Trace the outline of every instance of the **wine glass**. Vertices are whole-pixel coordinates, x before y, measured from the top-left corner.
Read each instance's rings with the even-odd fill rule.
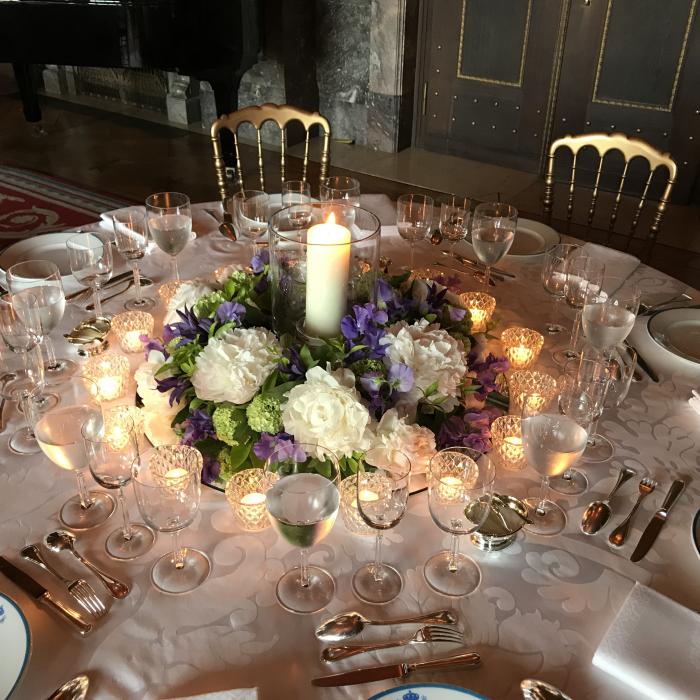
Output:
[[[320,200],[324,202],[333,202],[341,204],[360,207],[360,184],[358,180],[354,178],[345,176],[334,176],[325,178],[321,183],[319,188]]]
[[[151,195],[145,200],[149,230],[154,241],[162,251],[171,256],[175,280],[180,280],[177,262],[177,256],[185,248],[191,237],[192,227],[191,205],[189,197],[185,194],[173,192],[159,192]]]
[[[321,446],[282,441],[266,461],[265,468],[269,489],[266,493],[266,503],[271,523],[277,532],[291,545],[300,548],[300,566],[291,568],[278,580],[276,592],[279,603],[288,610],[298,613],[312,613],[324,608],[332,599],[335,589],[335,582],[331,574],[319,567],[308,565],[306,550],[321,541],[331,531],[337,515],[340,498],[339,494],[340,472],[337,459],[331,451]]]
[[[135,298],[126,300],[123,307],[130,310],[146,310],[154,307],[156,303],[152,297],[146,297],[142,296],[139,262],[145,255],[147,251],[149,240],[145,213],[136,209],[126,209],[112,215],[116,246],[117,250],[127,261],[132,268],[135,293]]]
[[[68,252],[71,270],[75,278],[81,283],[92,288],[95,316],[100,318],[103,314],[99,292],[101,288],[111,277],[113,269],[113,261],[111,241],[107,234],[96,232],[83,232],[68,239],[66,244]]]
[[[304,228],[308,226],[311,220],[312,214],[310,187],[309,183],[304,180],[293,180],[291,181],[285,181],[282,185],[282,192],[281,194],[283,207],[294,207],[289,212],[290,223],[299,228]]]
[[[234,194],[231,200],[233,211],[233,219],[237,229],[240,234],[251,241],[253,246],[253,254],[257,253],[257,241],[267,233],[269,213],[269,196],[264,191],[256,190],[240,190]]]
[[[207,556],[199,550],[180,546],[179,532],[194,521],[199,507],[201,491],[201,473],[203,461],[201,453],[193,447],[178,445],[157,446],[138,456],[134,462],[132,478],[139,510],[145,522],[154,530],[173,534],[173,551],[159,558],[152,567],[151,579],[156,588],[166,593],[181,594],[194,590],[206,580],[211,570],[211,565]]]
[[[403,579],[398,570],[382,562],[382,543],[384,531],[396,526],[405,513],[407,506],[411,465],[409,458],[403,453],[397,450],[382,447],[371,449],[365,453],[359,463],[356,482],[357,506],[361,518],[370,527],[376,530],[374,563],[364,565],[356,571],[352,579],[353,590],[360,600],[373,604],[385,604],[395,599],[400,593],[403,587]]]
[[[451,536],[451,547],[432,556],[424,565],[424,575],[429,586],[439,593],[449,596],[463,596],[471,593],[478,588],[481,578],[480,568],[472,559],[459,551],[459,537],[475,532],[485,521],[489,513],[493,483],[495,479],[495,468],[489,457],[470,448],[460,447],[448,447],[436,453],[431,459],[428,474],[428,502],[431,515],[436,525]]]
[[[97,384],[86,377],[76,377],[71,383],[66,385],[61,394],[61,405],[44,413],[39,418],[35,426],[36,439],[45,455],[57,466],[75,473],[79,493],[64,503],[59,512],[59,519],[64,526],[77,530],[89,529],[102,524],[111,516],[115,509],[114,499],[108,494],[102,491],[88,491],[85,482],[85,472],[88,467],[88,454],[82,432],[83,425],[88,421],[102,421],[102,410],[97,398],[99,396]]]
[[[565,328],[559,321],[561,302],[565,300],[566,266],[570,256],[581,247],[576,244],[556,244],[548,249],[544,255],[541,279],[544,289],[554,297],[552,320],[546,324],[546,332],[551,335],[564,332]]]
[[[7,272],[7,281],[10,292],[15,295],[29,289],[37,300],[43,335],[43,342],[47,355],[46,371],[47,379],[61,381],[73,375],[76,370],[76,364],[70,360],[56,357],[55,350],[50,334],[62,320],[65,309],[65,296],[60,271],[54,263],[46,260],[29,260],[12,265]]]
[[[83,424],[82,433],[86,446],[89,468],[96,482],[101,486],[108,489],[118,489],[118,493],[123,525],[109,534],[105,543],[105,549],[108,555],[118,560],[132,560],[142,555],[151,549],[155,541],[155,532],[143,523],[130,523],[124,492],[124,487],[132,480],[132,465],[139,455],[138,441],[133,420],[127,413],[117,408],[104,409],[102,416],[96,415],[90,418]]]
[[[514,240],[517,227],[518,212],[513,206],[499,202],[497,203],[483,203],[476,206],[472,220],[472,232],[471,239],[475,254],[485,267],[484,280],[486,291],[488,291],[491,267],[499,262],[508,252]]]
[[[440,209],[439,229],[443,239],[450,241],[449,250],[450,256],[454,255],[454,250],[456,243],[464,239],[468,230],[471,204],[469,199],[458,200],[453,196],[450,203],[441,203]]]
[[[541,536],[552,536],[562,531],[566,523],[566,514],[559,506],[547,498],[549,490],[549,478],[561,475],[580,458],[586,446],[589,427],[594,414],[591,398],[576,385],[564,389],[548,403],[543,404],[541,395],[533,394],[524,397],[521,422],[524,453],[529,465],[542,476],[539,498],[526,498],[531,522],[523,528]]]
[[[434,201],[430,196],[419,194],[404,194],[397,199],[397,226],[400,236],[409,242],[410,248],[410,261],[409,266],[412,271],[414,267],[414,255],[416,242],[425,239],[431,230],[432,222]]]

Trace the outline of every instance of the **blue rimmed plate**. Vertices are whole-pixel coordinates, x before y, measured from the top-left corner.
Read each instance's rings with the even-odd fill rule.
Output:
[[[0,593],[0,656],[0,698],[7,698],[18,684],[28,663],[31,649],[31,638],[28,622],[18,605],[6,595]]]
[[[468,699],[477,700],[488,700],[487,697],[470,690],[453,685],[443,684],[423,683],[425,684],[414,684],[406,685],[386,690],[372,696],[368,700],[464,700]]]

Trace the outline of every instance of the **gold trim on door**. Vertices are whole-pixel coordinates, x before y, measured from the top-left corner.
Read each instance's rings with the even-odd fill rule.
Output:
[[[599,98],[597,94],[604,55],[610,18],[612,9],[613,0],[608,0],[604,27],[597,62],[596,74],[591,101],[595,103],[616,106],[667,112],[671,112],[674,103],[681,72],[685,57],[688,39],[696,8],[697,0],[692,0],[689,10],[688,17],[680,53],[676,68],[670,99],[668,104],[664,106],[656,104]]]
[[[526,55],[529,37],[532,4],[532,0],[528,0],[527,14],[521,56],[519,71],[519,77],[517,82],[505,81],[461,73],[463,41],[464,41],[464,30],[467,7],[467,0],[463,0],[462,7],[459,43],[457,58],[457,78],[462,79],[471,80],[484,83],[521,88],[522,87]]]

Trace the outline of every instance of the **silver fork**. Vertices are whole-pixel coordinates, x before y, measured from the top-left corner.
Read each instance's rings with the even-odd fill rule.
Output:
[[[70,594],[82,608],[92,615],[95,619],[99,619],[106,614],[107,608],[87,581],[80,578],[73,580],[67,579],[60,574],[46,561],[37,545],[32,544],[27,546],[21,550],[21,556],[39,566],[51,574],[65,586]]]
[[[611,533],[608,539],[611,545],[618,547],[623,544],[629,532],[632,520],[644,498],[655,490],[657,482],[645,476],[641,481],[639,485],[639,495],[637,501],[628,515]]]
[[[322,660],[328,662],[348,658],[355,655],[372,651],[391,648],[423,643],[440,642],[460,644],[464,643],[463,633],[459,630],[443,626],[428,625],[420,628],[412,637],[405,639],[361,645],[343,645],[331,646],[324,649],[321,656]]]

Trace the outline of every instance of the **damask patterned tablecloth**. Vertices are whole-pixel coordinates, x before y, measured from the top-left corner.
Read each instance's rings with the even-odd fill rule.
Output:
[[[331,534],[311,552],[311,561],[327,567],[337,579],[337,593],[327,611],[302,617],[286,612],[275,602],[275,582],[285,569],[297,563],[298,553],[269,529],[260,534],[245,534],[235,525],[223,494],[204,487],[198,519],[183,533],[183,541],[208,553],[214,566],[211,576],[199,590],[186,596],[166,596],[150,585],[149,572],[154,560],[169,549],[170,538],[160,536],[153,551],[132,563],[114,563],[103,551],[104,536],[119,524],[116,516],[96,530],[79,535],[79,548],[110,572],[127,580],[134,588],[126,600],[116,601],[91,636],[83,640],[0,576],[0,590],[15,598],[28,616],[33,637],[32,657],[25,678],[13,697],[19,700],[42,698],[71,676],[87,671],[91,678],[91,699],[151,699],[257,685],[263,700],[322,698],[365,698],[392,685],[391,681],[334,689],[317,689],[309,684],[313,676],[372,664],[445,655],[450,649],[421,647],[366,655],[325,667],[319,659],[321,646],[312,633],[318,623],[332,614],[353,609],[383,618],[450,607],[459,613],[469,646],[481,652],[484,666],[476,670],[415,674],[410,678],[458,684],[499,700],[520,698],[519,681],[529,676],[548,680],[578,700],[605,698],[630,699],[637,695],[590,664],[595,649],[636,579],[692,609],[700,608],[700,561],[691,544],[690,522],[700,503],[700,418],[686,403],[692,388],[700,386],[700,368],[687,363],[674,373],[659,365],[661,383],[635,382],[621,409],[605,413],[600,427],[615,444],[616,456],[608,463],[585,467],[591,489],[579,497],[554,496],[569,514],[565,532],[551,539],[521,533],[514,544],[500,553],[484,553],[464,542],[463,547],[480,564],[483,576],[479,589],[467,598],[451,599],[430,591],[422,576],[423,561],[449,541],[429,517],[425,493],[410,497],[408,515],[388,534],[384,557],[404,572],[405,589],[397,601],[375,610],[354,598],[349,581],[353,570],[372,556],[372,539],[349,535],[339,518]],[[19,423],[16,411],[6,411],[9,419],[0,450],[0,551],[48,584],[37,568],[19,560],[18,551],[58,526],[57,509],[74,491],[74,476],[56,468],[42,455],[22,458],[9,453],[4,440]],[[657,478],[660,488],[644,502],[627,544],[617,552],[606,544],[610,525],[598,537],[585,537],[577,527],[587,502],[608,494],[620,464]],[[541,259],[506,259],[502,264],[518,277],[494,287],[501,329],[515,323],[541,329],[552,306],[539,281]],[[223,252],[219,235],[201,230],[180,259],[182,277],[209,277],[218,265],[246,260],[251,249],[242,242]],[[688,485],[651,552],[637,565],[628,560],[642,529],[676,476],[688,478]],[[498,472],[496,490],[521,496],[537,493],[537,475],[528,468],[521,472]],[[674,292],[685,285],[642,265],[633,274],[647,293]],[[398,264],[406,260],[405,246],[392,227],[384,227],[381,252]],[[143,269],[157,281],[167,280],[169,268],[166,256],[154,251]],[[631,506],[638,492],[630,481],[615,500],[615,524]],[[411,628],[371,628],[362,639],[395,637]],[[72,327],[84,314],[82,308],[68,305],[62,330]],[[552,368],[553,339],[547,336],[539,365]],[[415,258],[427,263],[440,256],[427,244]],[[62,554],[60,568],[82,576],[82,570]],[[124,302],[121,296],[105,308],[116,313]],[[472,276],[464,276],[465,288],[478,288]],[[106,603],[111,604],[100,585],[88,576]],[[129,492],[132,517],[138,516],[133,494]]]

